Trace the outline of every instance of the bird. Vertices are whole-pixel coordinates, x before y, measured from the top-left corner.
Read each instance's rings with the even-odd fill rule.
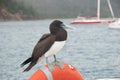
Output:
[[[72,29],[72,27],[70,26],[65,25],[62,21],[58,20],[54,20],[50,25],[49,27],[50,33],[43,34],[43,35],[37,43],[34,48],[32,53],[31,57],[30,57],[21,64],[21,68],[22,67],[27,64],[29,63],[28,67],[22,72],[24,72],[28,71],[36,64],[44,58],[46,59],[46,63],[49,64],[48,59],[48,57],[52,55],[53,57],[54,55],[54,61],[57,65],[57,62],[59,65],[59,61],[58,63],[55,55],[55,54],[60,51],[63,47],[67,39],[67,33],[66,29]]]

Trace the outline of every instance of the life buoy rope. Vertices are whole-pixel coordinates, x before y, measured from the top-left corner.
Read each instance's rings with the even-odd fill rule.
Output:
[[[53,80],[53,77],[51,73],[47,67],[42,67],[41,70],[43,71],[47,78],[47,80]]]

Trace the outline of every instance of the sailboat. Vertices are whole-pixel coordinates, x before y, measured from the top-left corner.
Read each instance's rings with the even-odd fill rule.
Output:
[[[76,19],[70,23],[73,24],[93,24],[106,23],[111,23],[115,21],[115,18],[113,10],[111,4],[110,0],[107,0],[108,6],[110,10],[112,17],[113,18],[100,18],[100,0],[98,0],[97,3],[97,16],[95,17],[88,17],[90,18],[86,17],[82,17],[78,16],[77,19]]]
[[[109,26],[109,28],[120,29],[120,18],[119,18],[115,20],[115,22],[109,24],[108,28]]]

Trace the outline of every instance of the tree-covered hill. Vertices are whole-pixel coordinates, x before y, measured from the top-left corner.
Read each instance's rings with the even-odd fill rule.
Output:
[[[0,19],[3,20],[18,20],[16,19],[17,17],[19,21],[19,19],[32,19],[37,18],[36,15],[37,15],[34,10],[33,10],[31,6],[27,6],[27,7],[24,6],[24,2],[19,2],[16,0],[0,0]]]

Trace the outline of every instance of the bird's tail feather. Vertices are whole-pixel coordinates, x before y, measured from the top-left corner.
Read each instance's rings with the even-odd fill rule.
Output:
[[[32,61],[33,58],[31,57],[29,58],[22,63],[21,66],[22,67],[28,63]]]
[[[35,62],[31,62],[30,65],[22,72],[28,71],[37,63]]]

